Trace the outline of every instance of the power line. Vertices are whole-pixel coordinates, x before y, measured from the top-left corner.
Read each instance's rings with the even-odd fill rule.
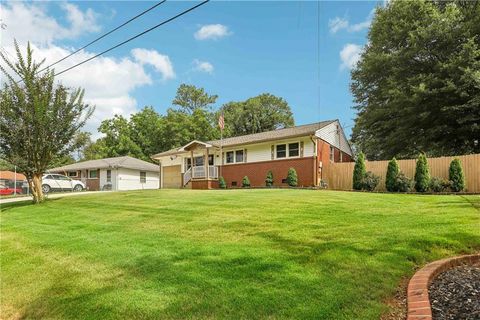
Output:
[[[100,53],[81,62],[74,65],[55,74],[57,76],[66,72],[81,65],[94,59],[102,55],[123,45],[161,26],[172,21],[201,6],[205,4],[211,0],[206,0],[164,21],[138,34],[112,47]]]
[[[79,52],[93,44],[107,36],[121,28],[140,17],[159,6],[167,1],[165,0],[164,0],[147,9],[120,25],[106,33],[88,43],[82,47],[73,52],[57,61],[38,71],[37,73],[41,72],[61,62],[75,54]]]

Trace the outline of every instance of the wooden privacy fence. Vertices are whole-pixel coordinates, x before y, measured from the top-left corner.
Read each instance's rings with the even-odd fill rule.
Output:
[[[455,157],[461,160],[466,182],[466,191],[471,192],[480,193],[480,154],[472,154],[472,155],[432,158],[427,158],[431,177],[436,177],[444,179],[448,179],[450,163]],[[345,163],[330,163],[326,169],[324,179],[328,184],[328,189],[343,190],[352,190],[352,181],[355,162],[347,162]],[[380,176],[380,182],[376,189],[379,191],[385,191],[385,179],[388,163],[390,161],[366,161],[366,170],[372,172],[376,175]],[[408,177],[413,179],[415,173],[416,159],[409,159],[407,160],[398,160],[400,170]]]

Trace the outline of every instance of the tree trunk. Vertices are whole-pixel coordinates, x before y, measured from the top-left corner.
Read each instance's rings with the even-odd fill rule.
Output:
[[[42,187],[42,174],[35,173],[34,175],[33,173],[32,184],[32,190],[33,200],[35,203],[39,203],[44,201],[44,197]]]

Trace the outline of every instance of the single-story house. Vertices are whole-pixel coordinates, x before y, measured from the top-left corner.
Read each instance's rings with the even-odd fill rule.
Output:
[[[286,180],[288,169],[293,166],[297,173],[299,186],[320,186],[324,171],[330,162],[347,162],[352,161],[353,153],[338,119],[259,133],[227,138],[213,141],[192,141],[181,147],[153,155],[152,158],[160,162],[160,188],[180,188],[209,189],[218,187],[218,179],[221,175],[225,180],[228,187],[241,187],[243,177],[248,176],[252,186],[265,186],[266,174],[270,169],[273,173],[275,186],[286,186]]]
[[[127,190],[150,189],[159,189],[159,166],[151,163],[128,156],[121,157],[107,158],[80,162],[55,168],[49,169],[46,173],[58,173],[63,174],[73,179],[77,179],[85,183],[87,190]]]

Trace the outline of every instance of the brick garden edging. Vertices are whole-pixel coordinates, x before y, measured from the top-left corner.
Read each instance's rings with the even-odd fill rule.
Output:
[[[459,257],[447,258],[430,263],[415,273],[415,274],[410,280],[407,291],[407,304],[408,308],[407,315],[407,320],[428,320],[432,319],[432,313],[429,299],[428,290],[429,285],[436,276],[444,271],[465,263],[472,264],[480,262],[480,254],[472,254],[474,255],[457,256]]]

